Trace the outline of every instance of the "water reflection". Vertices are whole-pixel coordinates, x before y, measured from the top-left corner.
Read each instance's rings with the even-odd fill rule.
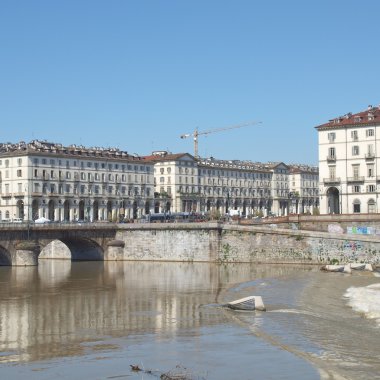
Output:
[[[221,265],[201,263],[95,262],[83,262],[75,263],[65,260],[41,261],[39,267],[0,267],[0,350],[8,354],[1,356],[0,361],[31,361],[59,356],[80,355],[84,348],[83,343],[98,340],[105,336],[125,337],[131,334],[154,333],[156,337],[183,334],[200,335],[200,328],[226,322],[227,316],[216,308],[200,306],[216,303],[223,303],[235,297],[242,297],[252,293],[256,285],[255,280],[260,284],[262,278],[274,278],[291,276],[296,269],[289,266],[256,266],[251,264]],[[233,294],[226,292],[232,285],[252,281],[250,287],[236,286]]]
[[[71,267],[72,263],[71,260],[58,260],[39,260],[38,269],[38,273],[40,280],[43,285],[49,286],[58,285],[59,283],[63,283],[67,280],[69,276],[71,271]]]

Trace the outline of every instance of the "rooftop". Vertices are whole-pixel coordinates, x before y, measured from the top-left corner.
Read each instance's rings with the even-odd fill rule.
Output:
[[[355,126],[376,124],[380,124],[380,105],[376,107],[369,105],[366,110],[353,114],[350,112],[342,116],[337,117],[333,119],[329,120],[329,122],[322,124],[316,127],[318,129],[334,128],[338,128],[348,126]]]
[[[129,154],[125,151],[121,151],[120,149],[111,147],[107,148],[101,147],[85,147],[82,145],[77,145],[73,144],[68,146],[61,145],[63,144],[37,140],[32,140],[31,142],[27,143],[23,141],[16,143],[0,143],[0,154],[11,155],[14,153],[22,152],[32,154],[38,153],[64,155],[98,157],[132,160],[142,160],[142,158],[135,154]]]

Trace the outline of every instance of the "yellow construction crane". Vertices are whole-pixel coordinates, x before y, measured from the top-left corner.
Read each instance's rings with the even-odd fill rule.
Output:
[[[261,122],[250,122],[242,124],[228,127],[225,127],[204,131],[199,132],[197,127],[194,132],[189,134],[184,134],[180,136],[181,140],[189,137],[193,137],[194,143],[194,156],[198,158],[198,136],[203,135],[211,134],[212,133],[219,132],[231,129],[239,128],[247,126],[261,124]]]

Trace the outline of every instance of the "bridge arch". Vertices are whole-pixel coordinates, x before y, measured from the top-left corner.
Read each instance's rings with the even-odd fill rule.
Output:
[[[0,266],[8,266],[12,265],[10,252],[4,248],[5,247],[0,246]]]
[[[67,238],[50,240],[45,243],[41,242],[42,249],[39,255],[39,259],[62,259],[74,261],[104,261],[104,252],[101,246],[93,240],[84,238],[75,238]]]

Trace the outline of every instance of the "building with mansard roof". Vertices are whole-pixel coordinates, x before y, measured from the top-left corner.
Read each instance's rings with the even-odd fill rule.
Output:
[[[235,160],[219,160],[212,157],[208,158],[197,158],[187,153],[172,154],[166,151],[157,151],[143,158],[148,161],[154,162],[154,173],[155,195],[154,208],[155,212],[181,212],[218,213],[222,215],[226,213],[232,213],[244,216],[265,215],[272,214],[282,216],[288,213],[291,202],[289,186],[289,166],[281,162],[277,163],[263,163]],[[312,207],[317,206],[317,201],[313,199]],[[318,187],[318,180],[312,183]],[[309,208],[302,208],[303,211]],[[301,208],[297,208],[300,213]]]
[[[319,166],[320,188],[320,213],[325,214],[378,213],[380,210],[379,206],[378,193],[380,178],[379,166],[380,162],[380,107],[369,106],[366,110],[354,114],[350,113],[335,118],[317,127],[319,142]]]
[[[75,145],[65,146],[55,143],[35,140],[29,143],[22,142],[15,144],[8,143],[0,145],[0,220],[11,220],[16,219],[33,220],[44,217],[52,221],[63,221],[86,220],[90,221],[105,220],[117,220],[127,218],[136,218],[153,211],[153,195],[154,191],[153,174],[153,163],[144,160],[138,156],[129,154],[116,148],[87,148]]]
[[[35,140],[29,143],[24,142],[0,144],[0,220],[34,220],[43,217],[53,221],[64,221],[85,220],[90,221],[136,219],[148,214],[163,212],[188,212],[211,213],[223,215],[227,213],[244,216],[267,215],[287,215],[292,201],[289,180],[291,167],[283,163],[264,163],[236,160],[220,160],[213,158],[196,158],[188,153],[178,153],[174,154],[164,151],[158,151],[143,157],[113,148],[87,147],[72,145],[68,146],[44,141]],[[305,212],[306,208],[300,207],[296,212]]]

